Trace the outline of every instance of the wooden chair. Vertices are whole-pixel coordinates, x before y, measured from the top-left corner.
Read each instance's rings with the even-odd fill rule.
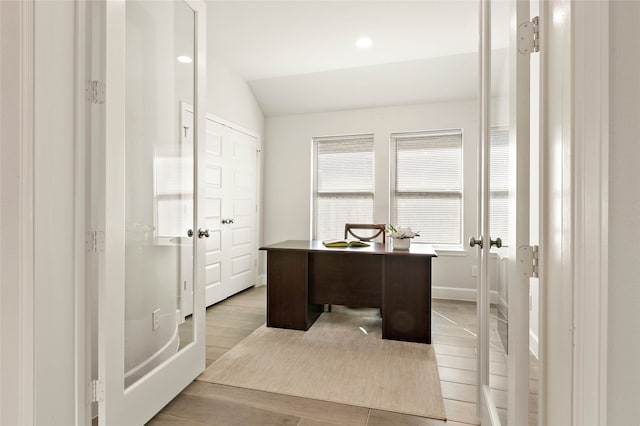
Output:
[[[386,224],[350,224],[345,224],[344,238],[347,239],[349,235],[350,235],[361,241],[369,242],[373,241],[380,236],[382,237],[382,243],[384,244],[386,240]],[[353,230],[366,230],[373,231],[372,235],[365,237],[355,233]],[[331,304],[328,304],[328,312],[331,312],[332,308]]]
[[[344,239],[348,238],[349,234],[354,237],[361,241],[371,242],[380,236],[382,236],[382,243],[385,244],[386,234],[386,224],[345,224]],[[365,237],[355,233],[353,230],[369,230],[374,231],[372,235]]]

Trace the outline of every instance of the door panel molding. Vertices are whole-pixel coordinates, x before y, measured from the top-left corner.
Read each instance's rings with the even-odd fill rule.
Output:
[[[546,315],[545,335],[541,336],[548,360],[541,364],[540,424],[607,424],[608,249],[609,103],[609,0],[594,2],[542,1],[546,21],[555,23],[544,28],[542,53],[545,60],[544,89],[540,112],[548,111],[541,140],[541,158],[547,162],[540,172],[567,178],[561,189],[548,182],[547,190],[560,189],[561,198],[547,192],[541,193],[545,207],[541,218],[545,224],[541,229],[547,241],[561,240],[562,246],[547,247],[542,265],[548,281],[543,301],[545,305],[541,315]],[[566,348],[566,337],[573,338],[573,352],[558,356]],[[558,225],[557,212],[562,212],[563,226],[553,229]],[[562,116],[553,115],[561,106]]]

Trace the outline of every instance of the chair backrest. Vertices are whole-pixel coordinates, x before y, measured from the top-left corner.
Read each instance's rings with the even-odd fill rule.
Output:
[[[347,239],[349,234],[361,241],[372,241],[382,235],[382,243],[385,243],[386,238],[386,234],[385,232],[386,228],[386,224],[351,224],[347,223],[345,226],[344,238]],[[357,235],[353,230],[367,230],[374,232],[369,236],[364,237],[358,234]]]

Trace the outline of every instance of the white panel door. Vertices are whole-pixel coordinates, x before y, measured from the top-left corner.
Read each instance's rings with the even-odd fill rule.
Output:
[[[205,368],[204,257],[205,233],[203,202],[205,121],[204,102],[206,67],[205,3],[198,0],[177,0],[154,2],[143,0],[107,0],[95,9],[97,15],[95,40],[106,40],[102,57],[105,89],[104,122],[95,123],[99,149],[94,153],[96,192],[95,215],[103,229],[96,241],[98,249],[98,379],[96,393],[100,400],[98,421],[100,425],[142,425],[166,405]],[[195,137],[185,138],[181,126],[181,101],[195,106]],[[193,276],[193,314],[188,322],[182,317],[184,277]],[[191,61],[176,61],[179,56],[189,57]]]
[[[205,225],[210,235],[206,242],[205,259],[205,305],[209,306],[256,284],[257,264],[256,266],[257,198],[257,138],[246,133],[216,121],[215,117],[208,115],[206,122],[206,141],[204,170],[205,200],[204,205]],[[183,111],[185,126],[189,126],[191,107],[185,105]],[[187,316],[192,312],[186,309],[183,314]]]
[[[227,293],[227,297],[256,284],[256,179],[256,155],[257,142],[256,138],[234,129],[228,128],[225,146],[224,197],[225,202],[223,206],[223,254],[224,264],[223,277]]]
[[[227,128],[207,117],[206,124],[205,184],[205,207],[206,225],[210,233],[210,237],[206,244],[205,263],[205,306],[209,306],[228,297],[228,293],[223,280],[223,227],[222,223],[223,215],[224,193],[223,188],[225,161],[223,157]]]
[[[520,53],[518,48],[517,25],[531,20],[529,0],[498,1],[482,0],[480,32],[481,41],[481,158],[478,177],[481,189],[480,204],[481,218],[479,222],[480,235],[472,245],[480,245],[480,274],[478,307],[479,323],[479,355],[478,359],[479,413],[483,425],[506,425],[519,426],[529,424],[529,302],[529,279],[526,273],[527,265],[518,259],[519,254],[527,250],[529,244],[530,80],[530,53]],[[500,270],[493,274],[489,272],[491,256],[500,259],[497,263]],[[506,115],[499,116],[496,111],[506,111]],[[499,248],[498,239],[506,244]],[[498,300],[490,300],[493,292]]]

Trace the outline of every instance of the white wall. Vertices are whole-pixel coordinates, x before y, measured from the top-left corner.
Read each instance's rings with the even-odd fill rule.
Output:
[[[74,348],[75,308],[74,300],[75,262],[75,220],[74,214],[75,190],[74,159],[75,155],[74,114],[75,98],[74,59],[75,15],[73,2],[66,1],[55,2],[35,2],[35,192],[34,196],[35,258],[35,425],[73,425],[75,420],[75,352]]]
[[[640,28],[637,24],[640,20],[640,3],[612,1],[610,5],[610,71],[609,214],[609,248],[608,367],[608,424],[612,426],[637,424],[640,417],[640,323],[640,274],[637,265],[640,252],[640,193],[638,186],[640,175],[638,164],[640,157],[640,44]]]
[[[225,64],[209,50],[207,58],[207,76],[207,112],[263,136],[265,118],[258,103],[246,82],[235,72]]]
[[[477,222],[478,104],[476,100],[469,101],[367,109],[274,117],[267,118],[265,128],[264,225],[264,240],[266,244],[288,239],[309,239],[311,215],[311,137],[332,135],[374,133],[376,179],[375,186],[375,210],[374,221],[389,224],[389,135],[394,132],[458,128],[463,128],[464,211],[463,218],[463,244],[460,252],[452,253],[440,252],[440,257],[433,261],[433,274],[434,296],[475,300],[476,278],[471,276],[471,266],[476,263],[476,250],[468,250],[465,240],[476,233]],[[498,107],[494,116],[503,116],[504,108]]]
[[[0,425],[33,425],[33,262],[32,254],[33,242],[31,217],[33,180],[32,175],[32,100],[30,95],[32,91],[31,53],[33,37],[30,21],[30,6],[24,2],[0,2],[0,98],[0,378]]]

